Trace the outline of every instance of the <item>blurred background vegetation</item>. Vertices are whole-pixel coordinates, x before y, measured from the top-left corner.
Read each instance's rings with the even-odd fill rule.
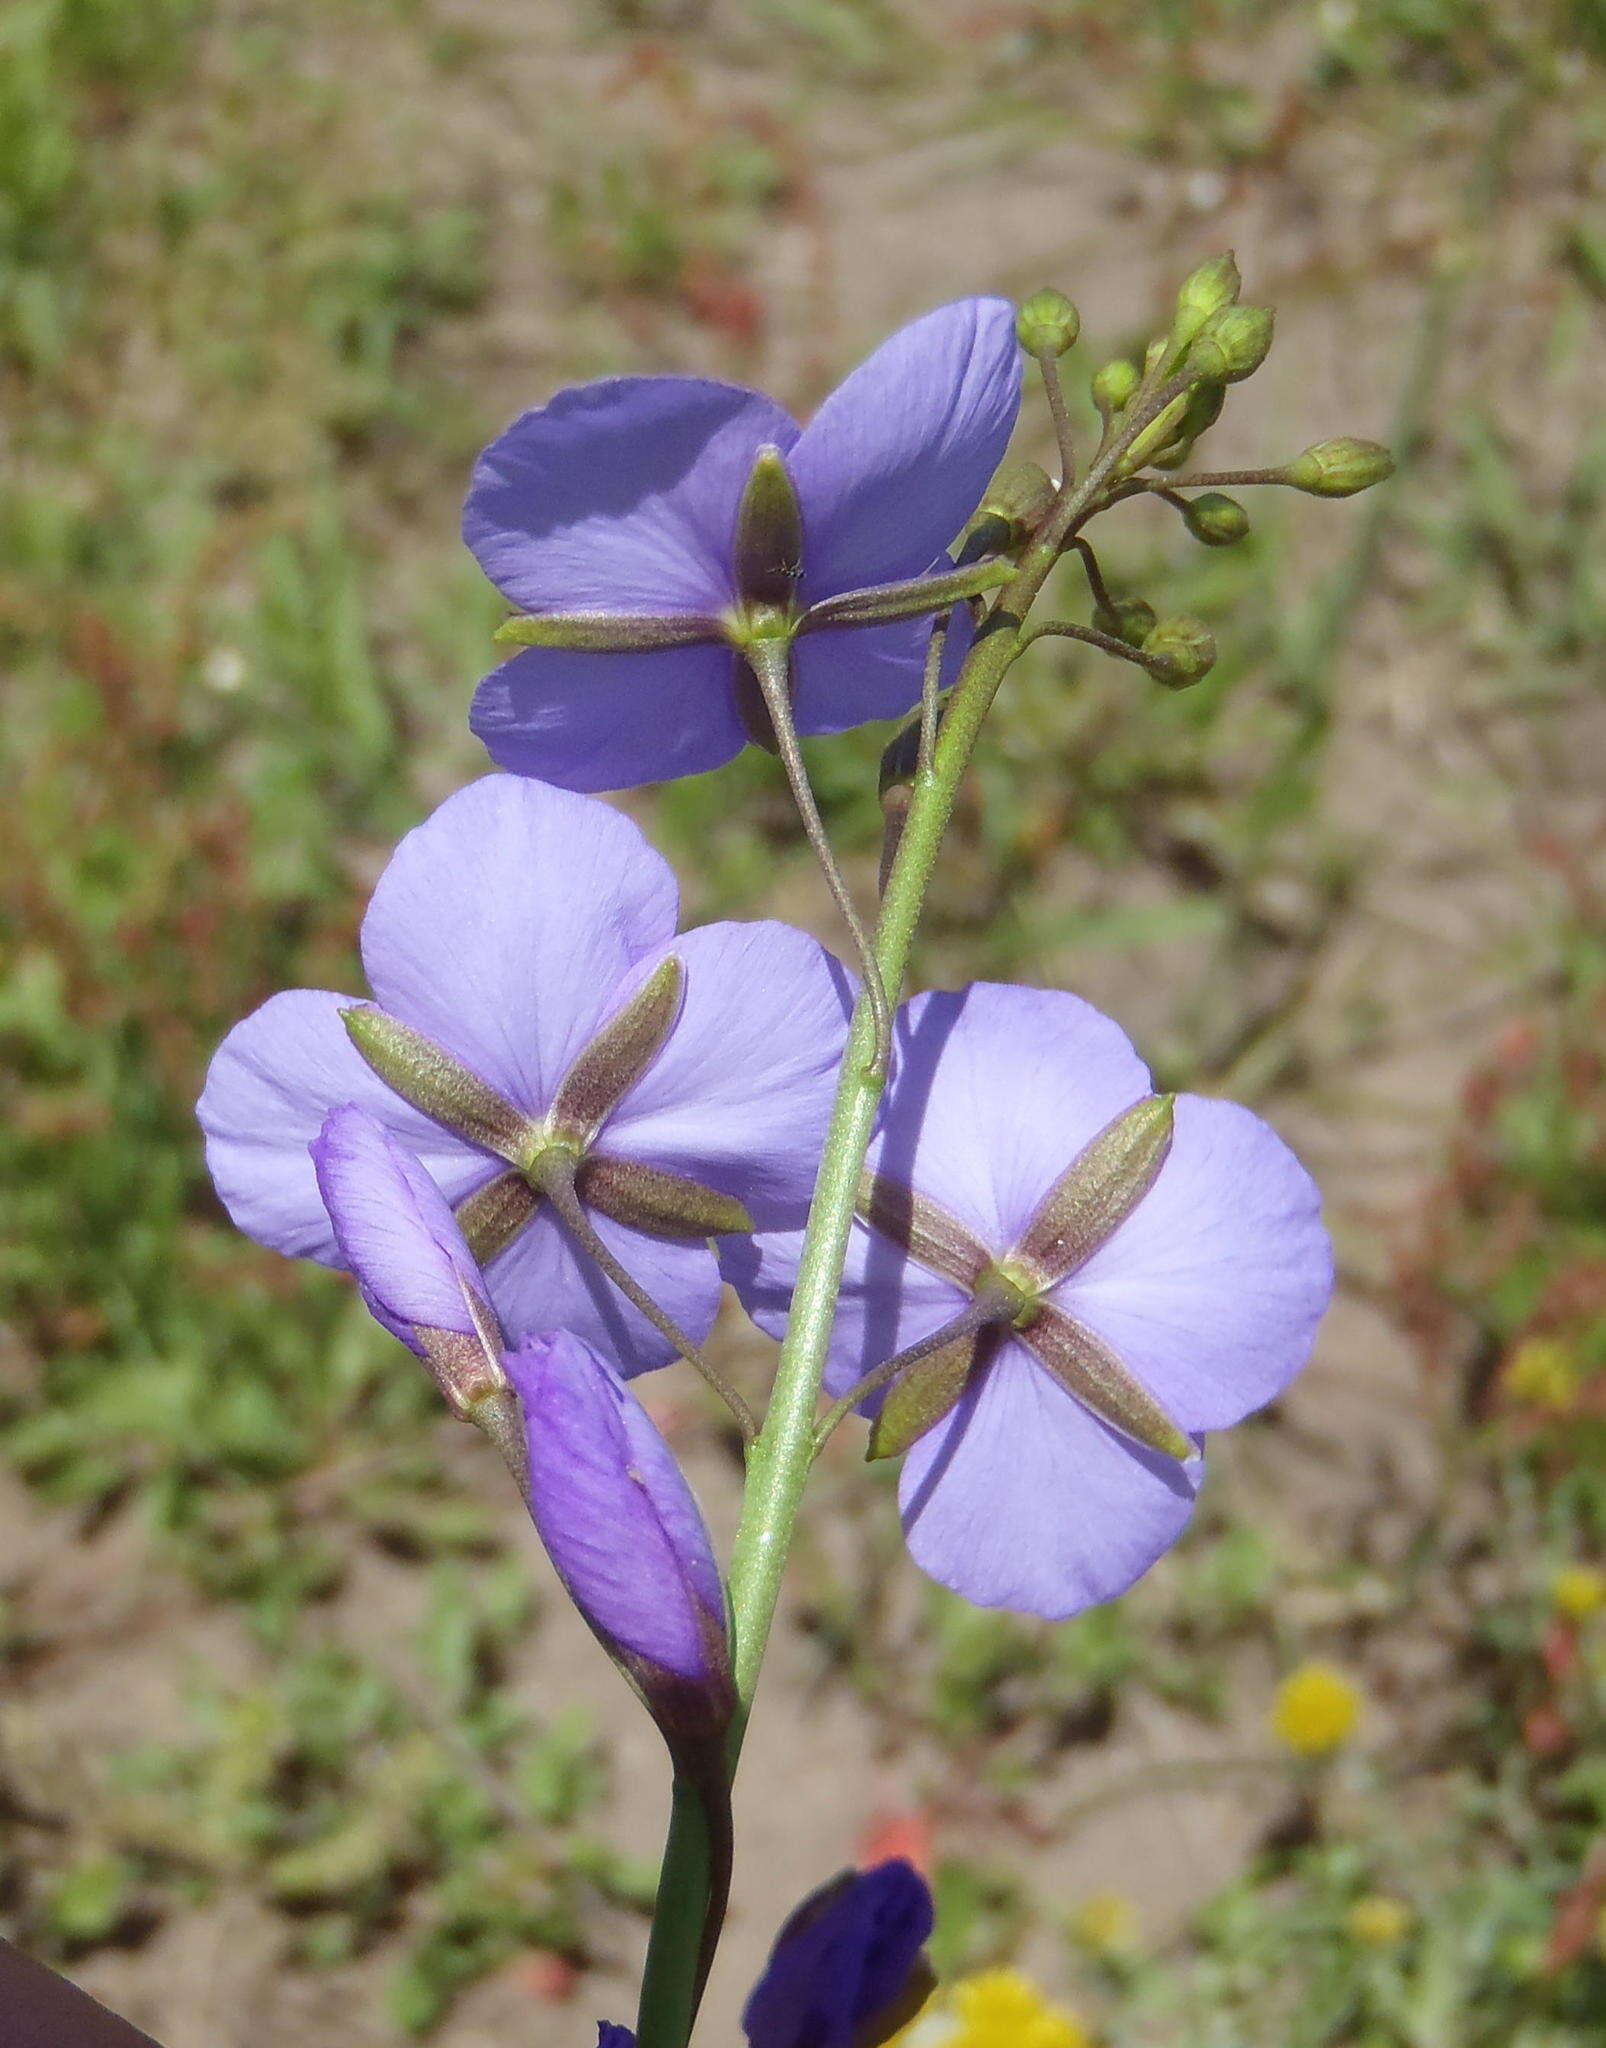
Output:
[[[664,1797],[653,1741],[567,1614],[497,1474],[335,1278],[263,1255],[227,1227],[204,1180],[191,1104],[227,1025],[280,986],[358,987],[353,937],[368,888],[395,837],[482,763],[462,720],[501,608],[456,542],[456,507],[477,445],[564,380],[625,369],[693,370],[761,383],[804,409],[893,324],[955,294],[1060,284],[1083,306],[1076,379],[1147,334],[1194,261],[1235,245],[1251,297],[1278,305],[1280,347],[1213,437],[1209,460],[1277,460],[1329,432],[1394,440],[1397,483],[1350,506],[1258,502],[1248,543],[1201,553],[1159,506],[1105,521],[1106,562],[1123,589],[1209,618],[1224,654],[1207,685],[1173,699],[1063,643],[1013,678],[970,785],[917,967],[925,985],[1004,975],[1077,988],[1121,1016],[1163,1079],[1254,1100],[1307,1155],[1328,1193],[1343,1281],[1315,1366],[1290,1399],[1223,1448],[1197,1529],[1129,1600],[1054,1631],[967,1610],[922,1584],[902,1555],[889,1498],[844,1444],[825,1463],[749,1765],[741,1903],[709,2013],[718,2040],[784,1906],[853,1854],[914,1853],[935,1877],[945,1971],[1017,1958],[1109,2048],[1583,2048],[1606,2031],[1606,873],[1606,419],[1606,9],[1599,0],[715,0],[11,0],[0,15],[0,777],[0,1925],[175,2048],[587,2039],[592,2013],[627,2014]],[[680,871],[693,917],[777,911],[833,936],[772,763],[758,757],[632,803]],[[834,828],[869,887],[878,838],[875,731],[812,749]],[[696,1393],[668,1374],[651,1395],[724,1530],[737,1488],[731,1445]],[[761,1386],[766,1348],[730,1319],[730,1367]]]

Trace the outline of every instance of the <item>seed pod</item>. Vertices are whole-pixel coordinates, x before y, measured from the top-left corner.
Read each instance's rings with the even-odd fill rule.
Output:
[[[1202,264],[1191,273],[1179,290],[1170,338],[1171,346],[1179,356],[1185,352],[1211,317],[1237,301],[1242,284],[1233,253],[1229,251]]]

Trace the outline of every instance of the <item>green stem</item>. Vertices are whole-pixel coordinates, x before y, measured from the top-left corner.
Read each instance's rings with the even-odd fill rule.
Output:
[[[722,1922],[730,1868],[728,1795],[723,1801],[725,1841],[718,1841],[718,1803],[710,1799],[706,1774],[677,1763],[673,1780],[671,1812],[641,1988],[636,2031],[639,2048],[686,2048]]]

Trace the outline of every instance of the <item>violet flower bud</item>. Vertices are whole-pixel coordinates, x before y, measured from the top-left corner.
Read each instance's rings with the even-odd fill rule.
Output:
[[[673,1749],[714,1738],[728,1725],[733,1706],[724,1588],[703,1518],[670,1450],[638,1401],[600,1355],[579,1338],[560,1332],[530,1339],[505,1360],[524,1418],[530,1512],[554,1566],[589,1625],[642,1697]]]
[[[846,1872],[805,1899],[781,1928],[764,1972],[744,2008],[743,2026],[750,2048],[880,2048],[914,2016],[931,1992],[933,1980],[922,1953],[933,1927],[933,1902],[925,1882],[906,1861],[892,1860],[865,1872]]]

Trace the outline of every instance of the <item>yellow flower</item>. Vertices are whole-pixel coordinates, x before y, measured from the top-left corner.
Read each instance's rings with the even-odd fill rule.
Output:
[[[1272,1726],[1276,1738],[1297,1756],[1314,1757],[1332,1753],[1346,1744],[1359,1723],[1362,1701],[1358,1688],[1340,1669],[1326,1662],[1309,1661],[1296,1668],[1279,1686],[1273,1703]]]
[[[1131,1901],[1115,1892],[1089,1895],[1077,1908],[1071,1918],[1071,1931],[1075,1939],[1095,1954],[1111,1955],[1131,1950],[1137,1942],[1137,1917]]]
[[[1501,1378],[1506,1393],[1551,1412],[1564,1412],[1572,1406],[1581,1380],[1576,1354],[1565,1342],[1553,1337],[1533,1336],[1522,1341],[1508,1358]]]
[[[1550,1591],[1552,1604],[1559,1613],[1572,1620],[1581,1621],[1595,1614],[1606,1602],[1606,1572],[1592,1566],[1574,1565],[1559,1570],[1552,1579]]]
[[[1027,1978],[1011,1969],[995,1969],[959,1979],[888,2048],[1094,2048],[1092,2036],[1072,2014],[1050,2004]]]
[[[1356,1901],[1349,1910],[1345,1921],[1349,1935],[1359,1945],[1377,1948],[1390,1948],[1401,1942],[1410,1930],[1413,1916],[1410,1908],[1405,1902],[1385,1894],[1370,1894]]]

